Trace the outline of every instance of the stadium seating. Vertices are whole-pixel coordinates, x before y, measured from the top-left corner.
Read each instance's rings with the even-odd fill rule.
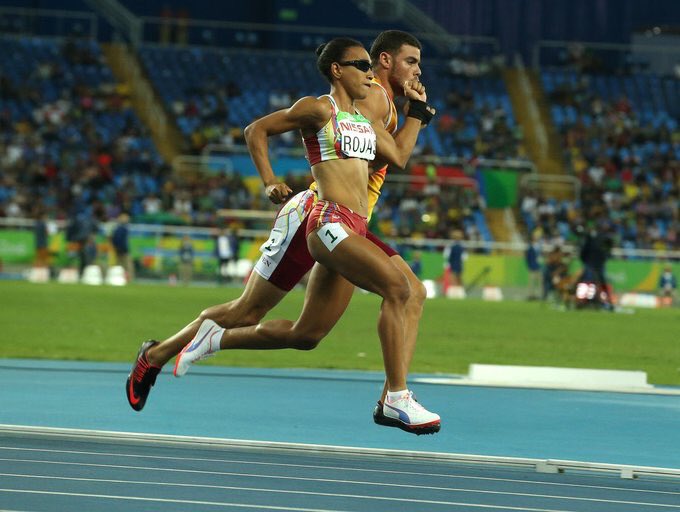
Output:
[[[128,178],[148,184],[160,162],[154,146],[126,99],[126,92],[117,85],[96,41],[84,39],[64,39],[0,36],[0,94],[2,98],[2,121],[0,125],[0,136],[7,150],[4,160],[5,186],[2,196],[13,198],[16,216],[31,216],[35,210],[44,209],[59,219],[85,210],[98,217],[114,216],[123,206],[118,197],[123,182]],[[0,198],[0,211],[7,213],[9,199]],[[132,189],[128,189],[132,204],[139,200]],[[41,203],[28,200],[40,196]]]
[[[168,110],[174,113],[178,126],[196,151],[211,142],[223,143],[226,139],[233,144],[232,136],[257,117],[290,104],[299,96],[324,94],[329,87],[316,69],[313,56],[278,52],[245,53],[217,49],[147,46],[140,50],[141,59],[150,78]],[[495,158],[517,157],[519,142],[513,131],[516,127],[508,95],[500,77],[493,75],[477,77],[455,76],[440,65],[426,65],[423,71],[433,103],[438,110],[440,119],[444,117],[457,119],[454,126],[447,130],[434,123],[423,132],[419,150],[425,153],[470,159],[476,156]],[[487,241],[492,238],[482,214],[471,222]],[[278,146],[286,145],[286,138],[279,138]],[[459,97],[451,97],[452,91],[459,91]]]
[[[207,176],[189,181],[166,174],[160,157],[127,101],[126,92],[117,85],[97,43],[89,40],[6,37],[0,38],[3,107],[2,138],[15,155],[10,179],[0,183],[0,212],[31,216],[27,202],[16,199],[37,194],[44,197],[44,207],[54,216],[64,219],[82,210],[104,221],[126,209],[138,222],[182,222],[212,226],[216,220],[214,210],[226,207],[252,207],[256,202],[236,175]],[[323,94],[328,86],[316,70],[313,56],[278,52],[239,52],[201,48],[146,46],[139,53],[146,71],[167,109],[174,114],[178,126],[197,151],[209,142],[237,141],[243,127],[258,116],[287,105],[298,96]],[[519,140],[513,135],[516,125],[502,80],[493,74],[472,77],[455,75],[440,63],[424,66],[431,98],[440,114],[438,119],[455,120],[450,126],[434,123],[423,132],[418,151],[468,159],[479,156],[503,158],[517,155]],[[26,156],[34,155],[48,178],[28,184],[15,180]],[[479,211],[460,225],[475,237],[491,240],[484,216]],[[447,236],[446,228],[424,229],[428,236]],[[278,146],[298,145],[295,139],[280,137]],[[78,197],[67,197],[66,191],[77,183]],[[448,213],[432,208],[436,218],[446,219]],[[147,208],[152,202],[160,202],[160,210]],[[27,145],[24,133],[32,135]],[[491,143],[503,139],[501,146]]]
[[[322,94],[327,85],[316,69],[314,58],[303,54],[231,52],[217,49],[165,47],[146,47],[140,49],[140,56],[149,76],[168,109],[176,114],[177,122],[183,134],[188,138],[195,132],[215,126],[221,126],[220,134],[226,131],[225,126],[242,128],[255,118],[276,109],[275,94],[289,96],[287,103],[300,96]],[[228,100],[237,97],[236,101]]]
[[[571,67],[543,70],[541,76],[544,89],[551,102],[550,107],[554,124],[563,136],[566,160],[571,170],[582,182],[582,195],[577,205],[555,204],[554,215],[544,215],[540,225],[548,233],[566,238],[574,235],[572,228],[588,219],[595,220],[615,238],[615,245],[627,248],[678,249],[678,174],[680,170],[680,82],[679,78],[652,74],[600,73],[580,73]],[[569,221],[563,220],[558,228],[555,215],[566,219],[569,211],[575,212]]]
[[[238,52],[216,49],[146,46],[140,50],[140,55],[148,74],[169,111],[174,112],[181,131],[188,139],[200,132],[203,136],[199,140],[204,144],[220,139],[233,130],[237,131],[257,117],[288,105],[299,96],[324,94],[328,87],[316,69],[313,55],[302,54]],[[454,75],[440,64],[424,66],[424,75],[433,103],[438,109],[441,118],[445,116],[455,118],[455,126],[444,129],[435,123],[424,132],[421,146],[436,155],[470,158],[474,156],[497,157],[515,157],[518,152],[518,142],[513,134],[516,125],[508,96],[501,78],[497,76],[466,77]],[[497,139],[499,125],[510,134],[510,141],[502,149],[488,142]],[[484,112],[493,118],[492,124],[481,126]],[[455,91],[459,93],[461,100],[450,96]]]

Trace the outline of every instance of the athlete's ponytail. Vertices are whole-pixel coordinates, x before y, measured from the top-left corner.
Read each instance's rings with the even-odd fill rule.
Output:
[[[317,59],[317,68],[330,84],[332,81],[332,77],[330,69],[331,65],[335,62],[340,62],[344,60],[343,58],[347,49],[355,47],[363,47],[362,43],[354,39],[349,38],[339,37],[331,40],[326,43],[322,44],[316,49]]]

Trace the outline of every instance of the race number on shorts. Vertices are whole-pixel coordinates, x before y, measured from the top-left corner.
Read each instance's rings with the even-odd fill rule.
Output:
[[[332,252],[339,244],[343,240],[349,236],[340,223],[329,223],[323,225],[317,232],[317,234],[329,251]]]

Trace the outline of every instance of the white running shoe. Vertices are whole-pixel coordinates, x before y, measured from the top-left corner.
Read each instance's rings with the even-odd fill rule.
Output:
[[[396,426],[407,432],[413,433],[418,435],[425,434],[433,434],[440,431],[441,425],[441,420],[439,415],[428,411],[416,401],[411,391],[407,390],[398,399],[391,401],[386,397],[383,407],[383,413],[385,417],[398,423]]]
[[[218,343],[224,330],[216,323],[209,319],[205,319],[201,324],[195,336],[190,343],[188,343],[176,357],[173,373],[175,377],[180,377],[186,374],[191,364],[214,355],[215,351],[211,351],[212,342]]]

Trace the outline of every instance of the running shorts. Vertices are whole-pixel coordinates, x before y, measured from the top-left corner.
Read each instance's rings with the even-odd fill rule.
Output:
[[[306,190],[297,194],[285,203],[278,213],[268,239],[260,248],[261,254],[253,269],[263,278],[284,291],[289,291],[297,284],[312,267],[315,262],[308,251],[305,235],[306,219],[316,200],[316,193],[311,190]]]
[[[306,232],[307,236],[316,229],[330,223],[339,223],[344,224],[357,234],[365,237],[367,232],[367,218],[354,213],[352,210],[332,201],[318,200],[315,204],[309,216],[307,223]]]
[[[284,204],[278,213],[268,239],[260,248],[261,254],[253,269],[263,278],[283,291],[289,291],[294,288],[311,269],[315,262],[309,252],[306,241],[307,218],[317,200],[316,191],[306,190],[297,194]],[[389,257],[399,254],[370,231],[364,236],[383,250]]]

